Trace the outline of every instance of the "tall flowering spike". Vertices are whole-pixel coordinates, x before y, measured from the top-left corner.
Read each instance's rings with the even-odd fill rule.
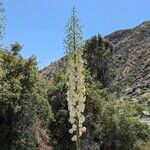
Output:
[[[82,56],[83,56],[83,47],[82,34],[81,27],[79,23],[79,19],[77,18],[75,8],[73,8],[72,11],[72,15],[66,27],[66,31],[65,46],[67,57],[67,62],[66,75],[68,79],[67,83],[68,89],[67,94],[68,108],[70,117],[69,120],[72,125],[72,127],[69,131],[72,135],[73,133],[72,141],[76,141],[76,150],[80,150],[80,136],[81,138],[83,132],[86,132],[86,128],[83,125],[85,118],[83,114],[85,107],[85,102],[86,98],[85,95],[86,90],[85,85],[85,61]]]
[[[82,26],[80,24],[80,20],[77,18],[75,6],[74,8],[73,6],[71,16],[68,20],[68,22],[66,26],[65,35],[66,35],[64,41],[65,46],[65,50],[67,54],[76,50],[80,48],[78,47],[82,47],[83,42],[82,33]]]

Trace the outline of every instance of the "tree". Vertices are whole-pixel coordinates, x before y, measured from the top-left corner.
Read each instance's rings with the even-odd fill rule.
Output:
[[[27,149],[36,150],[39,144],[39,139],[35,136],[38,131],[39,126],[42,128],[46,127],[49,121],[51,120],[52,116],[51,112],[51,108],[47,101],[46,96],[47,92],[46,87],[43,81],[38,74],[38,71],[36,65],[36,60],[33,56],[25,60],[19,54],[21,46],[18,44],[13,44],[11,50],[6,52],[7,51],[1,51],[1,57],[0,66],[2,71],[0,73],[0,138],[0,149]],[[38,123],[37,127],[36,123],[38,119],[42,123]]]
[[[110,43],[99,35],[92,37],[85,42],[85,45],[84,56],[87,61],[87,66],[89,69],[91,73],[96,80],[100,81],[100,82],[104,87],[108,87],[109,86],[111,82],[114,77],[114,69],[112,72],[111,67],[113,63],[113,48],[111,44],[112,43]]]
[[[72,136],[72,141],[76,141],[76,150],[80,150],[80,137],[83,135],[81,134],[87,130],[84,126],[83,128],[83,123],[85,120],[85,118],[83,114],[85,108],[85,104],[84,103],[86,98],[85,97],[85,71],[84,64],[85,62],[82,56],[83,56],[83,47],[82,34],[81,27],[79,23],[79,19],[77,18],[76,13],[75,7],[73,7],[72,11],[72,15],[66,27],[66,35],[65,42],[66,54],[68,54],[67,59],[67,63],[66,76],[68,77],[67,86],[68,88],[67,93],[67,97],[69,114],[70,116],[69,121],[72,125],[72,128],[68,131],[72,134],[74,134],[73,138]]]
[[[17,42],[13,44],[11,44],[11,53],[14,55],[18,55],[20,51],[22,48],[22,46]]]

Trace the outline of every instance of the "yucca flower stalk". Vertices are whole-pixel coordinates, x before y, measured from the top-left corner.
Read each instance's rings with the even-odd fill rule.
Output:
[[[79,24],[79,20],[77,18],[75,8],[73,8],[72,11],[72,15],[67,25],[65,43],[66,52],[67,56],[67,62],[66,75],[68,80],[67,83],[68,89],[67,94],[68,108],[70,117],[68,121],[72,124],[72,128],[68,131],[72,134],[73,134],[72,141],[76,141],[76,150],[80,150],[80,136],[81,138],[83,132],[86,132],[86,128],[83,125],[85,118],[83,114],[85,107],[85,99],[86,101],[85,92],[86,91],[85,84],[85,61],[83,58],[83,45],[81,27]]]
[[[87,128],[83,127],[83,123],[85,120],[85,118],[83,114],[85,107],[85,99],[86,101],[85,92],[86,91],[85,84],[85,77],[84,73],[85,71],[84,66],[84,62],[82,58],[82,50],[78,50],[68,56],[67,65],[68,63],[67,72],[68,81],[67,83],[68,89],[67,94],[68,108],[70,117],[69,120],[72,125],[72,128],[68,131],[72,134],[74,134],[73,138],[72,136],[72,141],[76,141],[77,145],[80,145],[80,137],[83,135],[81,134],[87,130],[85,129]],[[76,149],[79,149],[79,146],[77,146],[78,148]]]

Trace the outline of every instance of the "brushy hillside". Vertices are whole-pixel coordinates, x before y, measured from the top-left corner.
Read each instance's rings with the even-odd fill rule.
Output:
[[[150,21],[147,21],[131,29],[121,30],[115,32],[105,37],[104,38],[108,40],[112,43],[113,47],[113,51],[114,53],[112,62],[113,66],[110,66],[113,68],[112,71],[116,75],[113,75],[113,79],[114,79],[112,83],[110,81],[110,84],[117,93],[119,91],[120,95],[119,96],[127,95],[128,94],[133,95],[131,96],[137,95],[140,93],[144,94],[146,91],[147,95],[148,95],[150,84],[150,31]],[[53,79],[54,75],[61,72],[65,69],[66,64],[65,63],[65,58],[61,58],[60,60],[56,61],[43,69],[41,72],[42,76],[50,80]],[[94,60],[94,57],[90,59]]]
[[[103,38],[99,35],[92,37],[86,41],[85,46],[84,56],[87,62],[87,67],[92,78],[87,77],[87,82],[89,86],[87,89],[86,110],[85,112],[86,120],[85,124],[87,128],[86,136],[83,137],[82,142],[82,147],[84,150],[91,149],[116,149],[116,143],[120,145],[120,149],[126,150],[131,149],[146,149],[150,143],[145,143],[148,140],[142,139],[144,142],[140,142],[141,135],[144,135],[143,132],[149,135],[149,132],[144,128],[145,124],[137,125],[137,120],[143,122],[142,118],[143,112],[149,112],[150,104],[150,58],[150,21],[147,21],[136,27],[131,29],[117,31]],[[51,83],[51,87],[48,93],[48,99],[54,114],[55,121],[51,123],[49,127],[52,134],[52,138],[55,141],[54,146],[55,149],[72,149],[73,144],[70,140],[70,135],[67,133],[70,125],[67,121],[68,119],[68,113],[66,101],[66,81],[64,73],[66,68],[66,56],[51,64],[40,71],[41,75]],[[132,131],[137,131],[141,134],[136,133]],[[140,127],[141,131],[136,127]]]
[[[150,21],[147,21],[134,28],[130,29],[117,31],[105,37],[113,44],[115,51],[114,60],[115,68],[117,68],[117,74],[116,76],[113,84],[117,85],[118,89],[118,90],[122,90],[126,92],[127,93],[134,95],[140,92],[141,93],[143,92],[143,88],[145,90],[149,89],[150,85]]]

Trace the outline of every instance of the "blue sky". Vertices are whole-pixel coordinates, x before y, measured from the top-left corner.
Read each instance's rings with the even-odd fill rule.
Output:
[[[24,45],[22,52],[22,55],[26,58],[32,55],[37,56],[38,64],[39,67],[42,68],[47,65],[51,62],[56,60],[60,58],[64,55],[63,43],[64,33],[64,27],[70,14],[71,9],[75,4],[78,14],[79,19],[80,17],[81,22],[84,26],[84,39],[86,39],[93,35],[99,33],[104,36],[119,29],[131,28],[143,22],[143,21],[150,20],[150,0],[1,0],[4,4],[6,12],[5,11],[6,20],[5,43],[8,47],[11,43],[18,42]]]

